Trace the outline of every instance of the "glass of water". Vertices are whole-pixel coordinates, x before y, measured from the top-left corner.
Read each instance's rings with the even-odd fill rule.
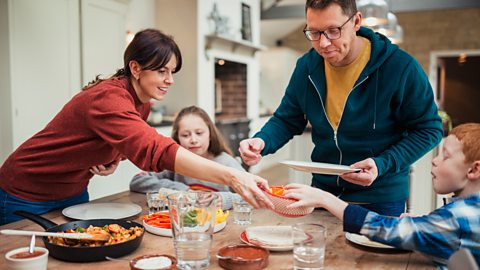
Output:
[[[233,211],[234,223],[240,225],[247,225],[251,224],[251,219],[253,207],[250,205],[245,201],[241,200],[242,201],[234,201],[233,204]]]
[[[326,228],[320,224],[306,223],[298,223],[293,226],[293,237],[294,249],[293,253],[294,259],[294,270],[320,270],[324,269],[324,261],[326,237]]]
[[[147,199],[148,211],[149,214],[153,214],[153,213],[162,211],[166,210],[167,202],[166,194],[157,192],[148,192],[146,195]]]
[[[197,191],[189,191],[171,194],[167,196],[173,236],[175,252],[177,259],[177,267],[181,269],[206,269],[210,263],[210,258],[212,238],[215,222],[216,207],[219,196],[211,192]]]

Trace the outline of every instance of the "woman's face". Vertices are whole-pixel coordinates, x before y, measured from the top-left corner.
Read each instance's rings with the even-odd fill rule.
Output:
[[[136,74],[133,70],[131,75],[139,77],[136,79],[132,79],[132,83],[139,99],[144,103],[151,101],[149,99],[162,100],[168,92],[168,88],[174,83],[173,77],[173,73],[176,67],[176,59],[173,54],[168,62],[164,67],[159,70],[140,70]]]
[[[432,164],[432,183],[435,191],[440,194],[447,194],[453,192],[460,193],[467,184],[468,183],[467,176],[469,166],[466,162],[465,156],[462,149],[463,147],[462,143],[453,135],[449,135],[445,140],[442,150],[442,153],[433,159]]]
[[[179,122],[178,136],[180,145],[192,152],[200,156],[207,158],[209,154],[208,152],[210,137],[210,132],[208,127],[201,117],[196,115],[190,114],[182,117],[182,118]]]

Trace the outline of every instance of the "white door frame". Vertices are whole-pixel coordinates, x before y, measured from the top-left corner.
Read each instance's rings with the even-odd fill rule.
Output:
[[[444,74],[438,74],[438,66],[442,64],[442,58],[447,57],[458,57],[462,54],[466,55],[467,57],[472,56],[480,56],[480,50],[450,50],[446,51],[432,51],[430,54],[429,79],[433,89],[436,103],[443,106],[443,96],[438,97],[439,90],[441,90],[442,86],[438,84],[438,78],[439,76],[443,77],[441,84],[444,84]],[[438,195],[432,191],[434,199],[434,205],[436,209],[444,205],[443,199],[449,197],[444,195]],[[433,156],[439,155],[443,141],[434,149]],[[444,68],[440,69],[440,73],[444,73]]]
[[[457,57],[464,53],[467,56],[480,56],[480,50],[450,50],[446,51],[432,51],[430,54],[429,78],[431,84],[434,91],[434,95],[437,102],[438,102],[438,97],[437,97],[439,85],[438,84],[438,78],[439,74],[438,74],[437,70],[438,65],[441,65],[441,58],[448,57]]]

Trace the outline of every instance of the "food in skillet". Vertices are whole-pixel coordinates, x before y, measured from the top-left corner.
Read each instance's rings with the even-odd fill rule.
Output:
[[[68,233],[87,233],[95,235],[96,234],[105,234],[110,235],[110,239],[106,242],[97,241],[93,241],[86,239],[79,240],[73,239],[68,239],[56,237],[48,237],[50,243],[63,246],[88,246],[92,247],[97,246],[111,245],[120,243],[135,239],[136,237],[140,237],[143,233],[143,228],[137,226],[127,229],[117,224],[110,224],[102,227],[95,227],[91,225],[87,228],[78,227],[74,230],[71,229],[64,232]]]

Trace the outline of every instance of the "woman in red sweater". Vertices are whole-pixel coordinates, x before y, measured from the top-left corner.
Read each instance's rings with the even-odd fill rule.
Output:
[[[167,169],[184,175],[230,186],[254,207],[274,207],[256,184],[267,186],[267,181],[257,176],[228,167],[200,157],[181,147],[170,138],[161,135],[145,121],[150,111],[149,99],[163,100],[173,82],[172,74],[181,70],[182,60],[180,50],[172,38],[155,29],[148,29],[137,33],[124,54],[124,67],[111,77],[103,80],[97,78],[71,99],[49,123],[46,127],[21,145],[9,156],[0,169],[0,225],[22,219],[12,213],[17,210],[25,210],[39,214],[89,201],[87,186],[94,173],[104,175],[114,172],[119,160],[127,158],[142,170],[158,172]]]

